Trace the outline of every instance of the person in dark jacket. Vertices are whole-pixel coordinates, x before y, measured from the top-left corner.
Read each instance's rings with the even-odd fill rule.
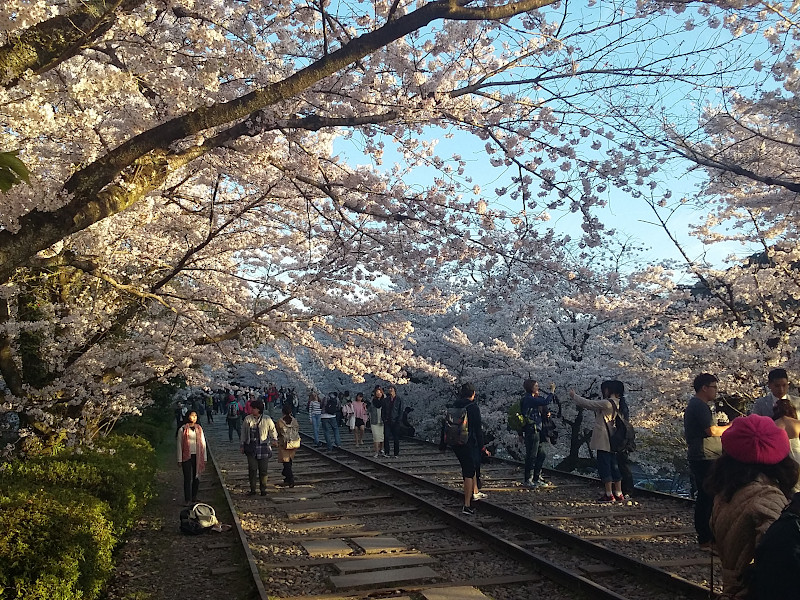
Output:
[[[546,411],[553,398],[553,393],[541,395],[538,383],[534,380],[528,379],[523,382],[525,393],[521,402],[520,411],[524,419],[523,429],[521,434],[524,438],[524,443],[526,452],[525,459],[525,467],[523,485],[530,488],[547,487],[551,485],[541,477],[541,471],[546,457],[543,444],[546,440],[542,436],[542,412]],[[556,388],[553,383],[552,389]]]
[[[481,422],[481,416],[479,407],[475,401],[475,387],[470,383],[464,383],[461,388],[459,398],[454,405],[454,408],[461,408],[466,406],[468,437],[464,445],[451,446],[461,466],[463,481],[464,501],[462,513],[468,515],[474,514],[475,510],[471,505],[473,496],[478,491],[476,479],[477,468],[480,463],[480,456],[484,443]],[[444,429],[442,435],[442,445],[444,442]]]
[[[800,570],[800,492],[793,494],[792,500],[777,520],[767,529],[755,551],[755,580],[753,585],[756,600],[795,599],[800,598],[800,588],[798,584],[797,575]]]
[[[387,454],[389,453],[389,441],[393,438],[393,456],[396,458],[399,454],[399,449],[400,429],[402,424],[403,406],[402,400],[396,396],[396,391],[393,385],[387,388],[387,394],[384,400],[382,414],[385,434],[384,445],[384,449]]]

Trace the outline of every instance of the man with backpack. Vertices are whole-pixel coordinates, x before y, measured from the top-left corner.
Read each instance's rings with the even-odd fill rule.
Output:
[[[337,393],[331,392],[328,396],[322,409],[321,420],[321,425],[325,439],[327,450],[330,451],[335,447],[337,448],[341,446],[341,441],[338,423],[339,403]]]
[[[540,394],[538,382],[528,378],[522,383],[525,393],[520,404],[520,413],[522,417],[522,430],[520,434],[525,446],[525,467],[523,485],[530,488],[547,487],[551,485],[541,477],[541,472],[546,456],[543,443],[547,441],[542,433],[543,413],[547,414],[547,408],[554,397],[553,392],[556,386],[551,383],[551,393],[544,395]]]
[[[241,423],[239,406],[237,399],[229,400],[226,416],[226,421],[228,426],[229,442],[233,442],[233,432],[236,431],[236,439],[238,440],[241,435]]]
[[[464,501],[461,514],[472,515],[476,512],[471,505],[473,494],[478,492],[476,476],[480,461],[480,456],[483,446],[483,436],[481,426],[481,416],[479,407],[475,402],[475,387],[470,383],[465,383],[461,387],[458,399],[453,406],[449,408],[444,420],[441,433],[440,449],[444,450],[448,446],[452,448],[462,469]]]

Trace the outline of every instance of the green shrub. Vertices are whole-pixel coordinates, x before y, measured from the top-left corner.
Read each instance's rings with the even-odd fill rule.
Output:
[[[151,488],[156,467],[154,450],[146,440],[130,436],[111,436],[97,441],[95,449],[54,456],[34,458],[0,465],[0,482],[24,482],[29,485],[44,485],[49,488],[71,488],[85,491],[108,503],[111,509],[111,517],[119,535],[131,527],[152,495]]]
[[[98,596],[112,569],[112,550],[115,542],[108,504],[84,492],[75,490],[61,490],[53,492],[22,486],[5,487],[0,494],[0,559],[0,600],[92,600]]]

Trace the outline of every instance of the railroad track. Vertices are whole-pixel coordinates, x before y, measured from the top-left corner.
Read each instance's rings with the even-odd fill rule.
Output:
[[[675,497],[652,497],[623,506],[601,506],[592,501],[596,491],[586,479],[550,472],[555,487],[530,490],[519,487],[519,466],[502,460],[482,467],[482,477],[489,499],[475,503],[477,515],[461,515],[460,469],[451,451],[443,454],[429,444],[404,440],[399,458],[373,459],[370,442],[356,449],[346,431],[344,447],[325,454],[304,444],[295,458],[296,488],[278,488],[280,465],[270,461],[271,480],[267,497],[247,496],[246,461],[221,428],[206,433],[234,514],[263,598],[407,598],[411,599],[530,598],[546,594],[548,598],[709,598],[702,574],[708,574],[710,556],[697,549],[691,529],[691,503]]]

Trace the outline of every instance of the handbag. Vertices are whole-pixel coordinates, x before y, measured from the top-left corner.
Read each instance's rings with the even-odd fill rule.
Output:
[[[297,439],[291,440],[287,440],[285,445],[287,450],[297,449],[300,447],[301,443],[301,439],[298,437]]]

